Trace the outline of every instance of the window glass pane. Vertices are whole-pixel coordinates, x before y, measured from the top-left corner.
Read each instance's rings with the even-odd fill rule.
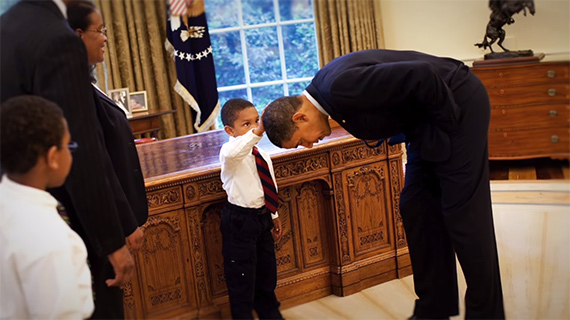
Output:
[[[318,70],[318,62],[314,23],[299,23],[301,24],[286,25],[282,27],[287,76],[287,79],[307,77],[312,77]]]
[[[248,60],[251,83],[255,83],[282,79],[276,26],[263,28],[251,29],[246,31],[246,36]]]
[[[232,32],[229,32],[210,34],[213,51],[213,55],[215,67],[217,84],[219,87],[245,84],[245,73],[243,63],[242,51],[239,31]]]
[[[247,100],[248,100],[247,91],[246,89],[239,89],[237,90],[225,91],[219,92],[219,101],[221,106],[222,106],[229,100],[235,98],[241,98]],[[221,119],[221,113],[220,111],[217,121],[218,123],[216,127],[219,128],[223,128],[224,126]]]
[[[304,82],[300,82],[292,83],[288,85],[289,93],[290,96],[295,95],[300,95],[310,83],[312,81],[302,81]]]
[[[210,30],[219,28],[234,27],[238,26],[238,8],[239,0],[206,0],[205,3],[206,16],[208,24],[208,27]]]
[[[281,21],[294,20],[305,19],[309,19],[313,18],[313,5],[312,0],[279,0],[279,6]]]
[[[12,6],[19,1],[17,0],[3,0],[1,1],[0,2],[0,14],[2,14],[6,11]]]
[[[253,25],[272,22],[275,22],[275,17],[274,10],[273,1],[269,0],[242,0],[243,16],[244,25]]]
[[[271,85],[269,86],[260,87],[256,88],[252,88],[253,103],[261,114],[261,112],[265,107],[269,103],[278,98],[284,96],[284,92],[283,85]]]
[[[248,100],[247,91],[247,89],[239,89],[235,90],[225,91],[219,92],[219,100],[222,107],[224,103],[231,99],[236,98],[241,98],[247,100]]]

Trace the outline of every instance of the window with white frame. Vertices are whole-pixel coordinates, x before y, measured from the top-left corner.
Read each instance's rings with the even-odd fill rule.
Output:
[[[266,104],[279,97],[300,94],[309,83],[318,69],[318,53],[312,0],[205,0],[207,19],[212,44],[220,104],[232,98],[241,98],[249,100],[261,111]]]

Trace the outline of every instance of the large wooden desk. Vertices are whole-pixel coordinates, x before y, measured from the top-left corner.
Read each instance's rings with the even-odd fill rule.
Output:
[[[333,134],[310,149],[288,150],[276,148],[264,137],[259,145],[270,154],[273,161],[281,199],[279,214],[283,224],[283,235],[275,243],[278,271],[278,297],[285,308],[333,294],[341,296],[352,294],[373,285],[410,274],[411,268],[404,231],[399,211],[399,195],[403,186],[402,153],[400,146],[388,147],[384,144],[374,150],[369,148],[339,127],[333,129]],[[137,146],[145,178],[150,211],[149,221],[144,225],[145,239],[142,249],[136,255],[136,274],[125,290],[125,312],[127,318],[230,318],[221,251],[220,214],[226,198],[219,176],[220,170],[218,155],[220,147],[228,138],[226,133],[220,130],[161,141]]]
[[[152,111],[146,112],[134,113],[132,117],[128,119],[134,136],[141,134],[148,133],[153,137],[158,137],[161,127],[160,116],[176,112],[176,110],[168,110],[164,111]]]

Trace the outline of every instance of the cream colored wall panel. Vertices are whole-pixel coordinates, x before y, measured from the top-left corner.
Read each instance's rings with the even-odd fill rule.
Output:
[[[381,8],[386,49],[409,50],[415,50],[441,56],[447,56],[466,61],[482,58],[483,54],[487,52],[473,45],[482,41],[491,12],[488,6],[488,0],[381,0]],[[536,14],[525,16],[521,13],[514,15],[515,23],[504,27],[507,37],[503,45],[512,50],[522,50],[531,49],[536,52],[551,53],[568,53],[570,49],[570,2],[566,0],[535,0]],[[501,48],[494,46],[497,50]]]

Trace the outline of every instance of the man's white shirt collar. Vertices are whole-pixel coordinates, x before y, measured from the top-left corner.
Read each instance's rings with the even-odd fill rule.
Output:
[[[327,116],[330,116],[315,99],[305,90],[304,90],[302,94],[307,97],[308,100],[322,113]]]
[[[67,10],[66,6],[63,1],[64,0],[53,0],[53,1],[58,7],[62,13],[65,19],[67,19]]]

